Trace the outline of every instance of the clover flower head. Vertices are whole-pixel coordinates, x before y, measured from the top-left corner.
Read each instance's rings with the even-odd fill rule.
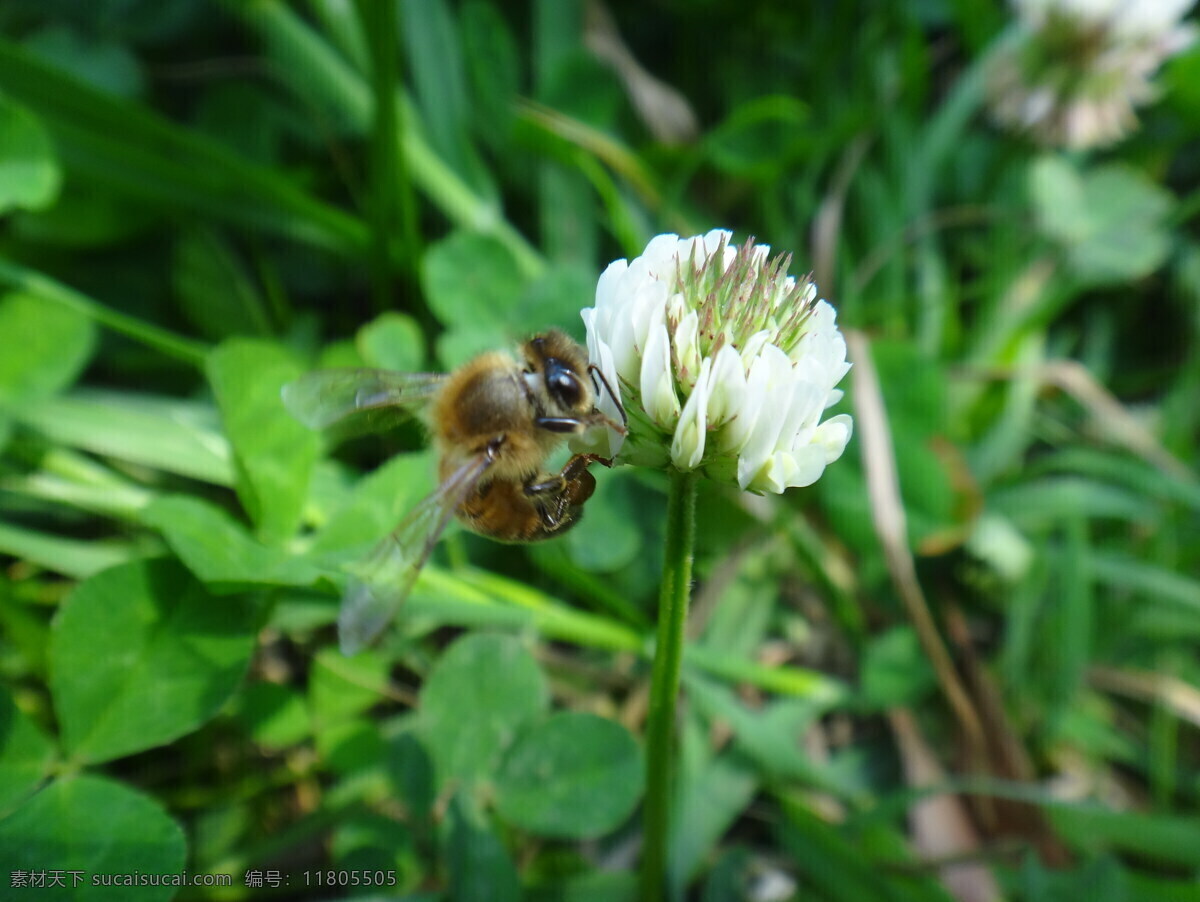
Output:
[[[1135,107],[1151,102],[1158,95],[1151,79],[1164,61],[1187,47],[1195,38],[1195,28],[1179,22],[1195,0],[1013,0],[1021,24],[1016,38],[999,52],[991,69],[989,86],[992,114],[999,124],[1028,134],[1043,145],[1079,149],[1108,145],[1136,127]]]
[[[843,395],[835,387],[848,370],[845,342],[836,325],[834,308],[816,297],[816,286],[808,279],[788,275],[789,255],[768,259],[770,248],[749,240],[738,248],[729,244],[731,232],[716,230],[689,239],[666,233],[652,239],[639,258],[614,261],[598,279],[595,307],[583,310],[589,354],[629,414],[628,436],[609,430],[607,453],[626,463],[700,471],[711,478],[734,480],[742,489],[761,494],[812,484],[842,453],[851,435],[852,419],[844,413],[822,421],[822,414]],[[615,419],[617,400],[600,391],[600,409]]]

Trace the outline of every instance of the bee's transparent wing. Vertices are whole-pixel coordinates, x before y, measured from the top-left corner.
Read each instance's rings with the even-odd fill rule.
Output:
[[[312,429],[323,429],[354,414],[377,412],[395,408],[410,410],[428,400],[446,380],[445,374],[429,373],[407,373],[374,369],[333,369],[310,372],[283,386],[281,394],[284,405],[294,417]]]
[[[421,570],[458,507],[462,504],[494,460],[487,452],[481,452],[463,465],[411,511],[392,534],[377,545],[363,561],[353,567],[351,578],[343,597],[338,619],[340,647],[344,655],[353,655],[376,639],[391,620],[410,592]]]

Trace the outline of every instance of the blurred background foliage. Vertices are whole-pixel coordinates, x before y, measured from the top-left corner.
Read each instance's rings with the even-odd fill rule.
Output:
[[[1200,384],[1200,49],[1172,60],[1137,132],[1108,152],[1055,153],[994,129],[982,109],[987,59],[1010,21],[1000,3],[966,0],[895,4],[420,0],[6,0],[0,19],[0,861],[15,872],[231,874],[231,887],[41,889],[37,898],[619,900],[634,897],[643,720],[662,531],[662,474],[605,472],[582,525],[558,542],[523,550],[456,534],[445,541],[384,644],[350,660],[337,654],[333,630],[341,572],[433,485],[419,425],[336,444],[291,420],[278,402],[281,384],[317,365],[440,370],[553,325],[583,336],[579,317],[606,262],[638,253],[651,234],[727,227],[793,253],[855,334],[848,400],[859,434],[817,486],[768,501],[704,487],[670,874],[676,894],[704,900],[1199,899],[1200,488],[1195,475]]]

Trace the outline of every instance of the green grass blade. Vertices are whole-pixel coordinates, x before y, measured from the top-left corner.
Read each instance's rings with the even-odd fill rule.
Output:
[[[137,197],[170,204],[208,216],[280,234],[290,238],[360,257],[368,247],[367,230],[360,221],[299,191],[293,181],[269,169],[248,163],[218,142],[174,124],[152,112],[92,88],[0,38],[0,89],[35,112],[54,137],[66,167],[80,178],[97,181]]]

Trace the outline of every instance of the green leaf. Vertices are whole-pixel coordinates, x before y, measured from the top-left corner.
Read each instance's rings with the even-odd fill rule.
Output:
[[[645,498],[645,488],[632,473],[622,467],[611,473],[601,473],[598,478],[601,487],[589,501],[581,522],[564,537],[563,542],[572,564],[585,570],[609,573],[630,567],[638,555],[645,553],[645,537],[639,527],[642,523],[638,508]]]
[[[175,124],[146,108],[114,97],[96,89],[5,40],[0,40],[0,80],[6,94],[38,114],[62,156],[65,169],[80,180],[98,183],[126,195],[155,202],[177,212],[191,212],[268,231],[318,246],[353,254],[364,254],[370,241],[363,223],[303,193],[291,179],[270,168],[250,165],[221,144]]]
[[[324,765],[338,775],[349,775],[366,771],[377,777],[385,758],[387,749],[376,723],[371,717],[359,717],[329,725],[320,726],[316,731],[316,750]]]
[[[505,344],[504,338],[510,335],[505,331],[500,331],[496,324],[479,320],[468,320],[466,325],[450,327],[436,339],[436,354],[441,369],[452,370],[484,352],[502,350]]]
[[[910,899],[932,902],[952,902],[952,897],[929,877],[907,875],[897,866],[894,872],[882,868],[883,861],[903,862],[903,857],[889,854],[882,855],[866,847],[863,834],[830,823],[811,811],[793,802],[785,802],[786,818],[777,825],[778,845],[789,858],[817,897],[835,902],[899,902]],[[918,891],[904,885],[917,883]]]
[[[626,93],[616,72],[584,47],[581,38],[584,27],[582,8],[551,3],[539,8],[538,34],[535,39],[538,58],[533,67],[538,73],[535,96],[538,102],[562,114],[600,128],[616,127],[620,113],[627,108]]]
[[[411,74],[415,99],[433,149],[442,160],[485,196],[495,196],[496,189],[469,139],[469,130],[472,113],[468,106],[462,52],[454,15],[445,0],[408,0],[399,6],[406,61]]]
[[[1112,856],[1102,855],[1085,861],[1081,864],[1064,872],[1050,872],[1043,877],[1042,893],[1029,893],[1032,902],[1055,902],[1062,899],[1085,899],[1089,902],[1124,902],[1131,899],[1152,899],[1156,902],[1166,902],[1156,894],[1140,896],[1132,893],[1128,881],[1129,871]]]
[[[582,872],[544,886],[527,887],[523,902],[634,902],[638,897],[639,880],[636,874],[629,871],[607,870],[593,870]],[[735,897],[722,897],[721,902]]]
[[[0,822],[0,861],[4,861],[6,871],[51,869],[82,872],[77,887],[70,872],[65,874],[65,886],[28,890],[39,900],[146,902],[171,899],[178,891],[178,886],[92,885],[96,875],[126,875],[173,875],[182,873],[187,855],[184,833],[156,801],[117,782],[96,776],[87,775],[53,782]]]
[[[243,597],[213,597],[174,560],[136,561],[107,570],[81,583],[61,607],[51,629],[50,686],[67,753],[76,761],[101,762],[164,744],[199,727],[216,713],[240,683],[254,646],[257,611]]]
[[[1123,876],[1129,890],[1124,899],[1151,899],[1155,902],[1200,902],[1200,885],[1193,879],[1167,879],[1126,869]]]
[[[705,142],[705,148],[714,165],[724,172],[747,178],[769,178],[775,176],[791,157],[801,150],[808,133],[807,124],[810,114],[808,106],[794,96],[771,94],[737,105],[727,119],[713,130]]]
[[[629,817],[643,790],[644,775],[641,753],[632,735],[618,723],[589,713],[561,712],[523,731],[506,755],[497,774],[495,804],[500,815],[515,826],[545,836],[580,839],[596,837],[612,831]]]
[[[669,858],[669,873],[672,886],[683,886],[689,880],[705,857],[714,849],[720,838],[737,819],[749,804],[758,788],[758,779],[752,770],[736,756],[726,754],[698,765],[681,780],[672,822],[677,826],[670,837]]]
[[[318,729],[352,719],[357,715],[365,712],[383,699],[387,690],[389,663],[378,653],[369,649],[349,658],[331,648],[320,651],[314,660],[309,680],[309,702],[313,717]]]
[[[713,652],[752,660],[761,648],[777,618],[780,604],[780,592],[778,580],[778,568],[772,566],[768,558],[772,551],[771,546],[765,544],[762,548],[749,551],[739,564],[736,572],[723,591],[721,602],[713,612],[705,628],[701,645]]]
[[[401,887],[410,882],[407,878],[420,874],[420,857],[415,849],[412,834],[406,825],[389,816],[363,811],[340,816],[330,840],[331,855],[337,868],[347,870],[384,871],[381,875],[385,881],[394,876]],[[399,871],[398,875],[387,875],[386,871]],[[393,891],[385,888],[389,899]]]
[[[435,149],[445,156],[453,149],[454,140],[469,118],[466,99],[462,55],[452,11],[443,0],[412,0],[401,6],[401,26],[406,45],[406,56],[415,84],[416,99]]]
[[[503,334],[510,313],[518,304],[524,284],[524,278],[516,260],[505,246],[494,238],[474,232],[458,231],[429,247],[424,258],[422,285],[429,308],[444,325],[465,327],[470,324],[473,332],[498,331]]]
[[[752,885],[759,865],[753,853],[744,846],[739,845],[721,851],[720,855],[705,877],[703,893],[699,902],[723,902],[744,897],[747,889]]]
[[[1194,512],[1200,512],[1200,484],[1185,477],[1168,473],[1145,461],[1121,452],[1116,452],[1101,448],[1074,445],[1039,457],[1029,462],[1023,473],[1031,477],[1049,474],[1066,474],[1091,477],[1098,482],[1111,482],[1140,494],[1161,500],[1185,505]],[[1200,252],[1195,257],[1200,270]]]
[[[916,704],[936,687],[936,678],[913,628],[905,626],[893,628],[871,639],[866,649],[862,666],[862,690],[868,704],[880,711],[895,706]]]
[[[430,618],[436,623],[478,627],[490,625],[499,625],[537,632],[547,637],[596,648],[640,652],[645,649],[645,638],[642,633],[607,618],[575,610],[566,604],[523,583],[485,571],[465,569],[451,574],[440,568],[426,566],[407,604],[411,614]],[[739,678],[751,678],[739,673]]]
[[[93,322],[78,312],[22,292],[9,292],[0,299],[0,405],[23,405],[41,401],[71,385],[91,358],[95,342],[95,327]]]
[[[910,545],[916,549],[924,538],[958,529],[963,503],[956,493],[949,462],[934,450],[947,432],[945,399],[948,378],[943,366],[909,341],[884,340],[872,342],[871,351],[877,367],[889,418],[899,482],[905,505]],[[877,555],[878,541],[874,533],[857,447],[857,435],[838,466],[829,468],[815,487],[838,531],[865,556]]]
[[[262,37],[279,79],[301,102],[305,110],[318,110],[326,121],[361,135],[370,127],[372,95],[368,84],[335,48],[287,5],[278,3],[236,4],[236,9],[246,23]],[[543,264],[540,257],[502,215],[493,200],[479,197],[428,144],[417,110],[404,97],[400,99],[398,115],[405,124],[400,143],[408,178],[452,224],[491,233],[520,258],[521,271],[535,275]],[[356,228],[361,243],[366,241],[365,232]]]
[[[206,368],[234,454],[236,486],[240,500],[256,526],[260,539],[272,545],[291,537],[299,527],[308,488],[308,481],[318,453],[319,437],[292,417],[283,406],[280,394],[283,385],[300,375],[300,368],[289,352],[278,345],[262,341],[234,338],[224,343],[209,355]]]
[[[28,242],[74,248],[104,247],[132,237],[145,230],[147,223],[155,221],[152,212],[145,207],[131,206],[123,196],[92,183],[79,184],[68,182],[63,187],[54,205],[41,211],[31,211],[15,214],[12,219],[13,233]]]
[[[1085,522],[1078,515],[1065,520],[1061,542],[1055,550],[1048,595],[1054,601],[1047,608],[1039,630],[1043,647],[1039,678],[1040,688],[1049,698],[1052,708],[1049,720],[1054,721],[1074,708],[1095,644],[1096,599],[1092,582],[1088,577],[1090,550]]]
[[[8,693],[0,690],[0,816],[9,810],[40,783],[47,775],[54,753],[54,747],[29,718],[18,709]]]
[[[35,115],[0,96],[0,216],[16,208],[39,210],[50,206],[57,198],[61,183],[61,174],[51,141]]]
[[[253,741],[265,749],[273,751],[296,745],[310,736],[312,731],[308,710],[301,695],[290,687],[273,683],[260,681],[251,683],[235,696],[232,711],[233,717],[242,724]]]
[[[1042,231],[1065,248],[1072,269],[1081,280],[1095,284],[1123,283],[1148,275],[1163,263],[1170,249],[1170,235],[1164,223],[1175,202],[1170,193],[1139,171],[1118,163],[1080,172],[1062,157],[1044,156],[1030,168],[1029,189]]]
[[[456,779],[468,782],[490,778],[521,727],[547,709],[548,691],[542,675],[530,653],[515,639],[499,635],[471,634],[460,639],[447,649],[427,678],[421,694],[420,713],[420,734],[433,758],[439,786]]]
[[[69,539],[0,522],[0,552],[43,567],[53,572],[81,579],[113,566],[144,555],[145,551],[136,545],[124,542]]]
[[[24,47],[42,60],[70,73],[81,81],[106,93],[126,98],[134,98],[144,92],[144,78],[139,61],[125,44],[99,38],[94,34],[85,34],[71,28],[51,24],[24,40]]]
[[[309,586],[327,574],[308,560],[260,542],[227,512],[207,502],[191,496],[177,495],[157,498],[140,515],[142,522],[160,530],[168,545],[200,580],[222,591],[255,585],[286,585]]]
[[[521,67],[520,51],[507,20],[494,4],[483,0],[468,0],[459,10],[460,28],[471,98],[472,121],[480,140],[498,145],[502,150],[510,146],[507,142],[511,134],[516,98],[519,92]]]
[[[18,419],[52,441],[98,454],[223,486],[233,485],[229,444],[218,430],[212,407],[165,397],[88,390],[52,398],[20,410]]]
[[[1193,815],[1144,813],[1132,811],[1120,811],[1088,805],[1052,805],[1046,809],[1051,821],[1067,841],[1081,849],[1093,851],[1112,850],[1183,868],[1192,868],[1196,861],[1196,851],[1200,846],[1200,819]]]
[[[1145,604],[1160,606],[1164,604],[1177,605],[1189,610],[1195,615],[1200,614],[1200,581],[1184,573],[1124,554],[1104,553],[1093,553],[1088,560],[1089,574],[1098,581],[1120,590],[1134,592],[1141,596]]]
[[[1046,234],[1061,242],[1076,243],[1085,240],[1091,225],[1082,178],[1074,166],[1064,158],[1057,156],[1044,156],[1035,162],[1029,169],[1029,192],[1039,218],[1039,223]]]
[[[435,799],[435,791],[433,766],[426,749],[412,732],[407,729],[389,738],[384,761],[385,769],[394,798],[404,805],[411,818],[419,821],[428,818]],[[415,717],[405,717],[405,728],[415,721]]]
[[[588,266],[553,264],[528,284],[513,315],[511,328],[516,328],[518,336],[534,334],[553,326],[564,330],[579,340],[585,337],[579,310],[594,304],[596,275]]]
[[[421,329],[414,318],[406,314],[388,311],[360,328],[357,334],[357,347],[368,366],[405,372],[422,372],[425,356],[425,345]]]
[[[522,896],[516,870],[503,844],[495,834],[487,829],[479,814],[459,792],[449,806],[445,853],[449,882],[448,899],[452,902],[520,902]]]
[[[825,710],[824,705],[805,699],[780,699],[752,709],[737,696],[732,688],[718,684],[695,673],[685,672],[684,677],[689,698],[695,706],[709,721],[723,724],[732,729],[737,748],[755,763],[766,779],[799,780],[812,784],[829,784],[828,772],[806,756],[796,754],[796,748],[811,725]]]
[[[184,234],[176,244],[171,274],[173,287],[181,302],[183,312],[204,337],[218,340],[237,335],[264,335],[270,332],[270,324],[261,293],[229,241],[214,231],[197,229]]]
[[[1122,519],[1146,527],[1162,517],[1161,505],[1139,493],[1084,477],[1064,475],[1027,480],[993,492],[990,501],[995,510],[1011,519],[1024,532],[1043,532],[1059,525],[1063,519],[1073,516]]]
[[[410,509],[426,494],[434,489],[436,466],[430,453],[397,454],[355,483],[349,495],[344,495],[314,538],[309,551],[333,562],[349,549],[356,555],[365,554],[368,548],[390,532]]]

